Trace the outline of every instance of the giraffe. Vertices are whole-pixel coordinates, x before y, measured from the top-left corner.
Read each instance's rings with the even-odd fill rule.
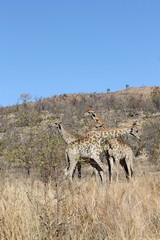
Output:
[[[135,123],[132,124],[134,125],[124,128],[112,128],[105,130],[96,131],[92,131],[87,134],[82,138],[68,145],[67,149],[66,150],[66,155],[67,159],[69,159],[70,164],[67,168],[65,172],[65,174],[70,176],[70,180],[72,180],[73,172],[75,167],[77,163],[81,158],[84,159],[91,159],[98,164],[98,168],[95,167],[102,181],[104,177],[103,174],[106,166],[106,162],[104,165],[104,151],[103,144],[107,141],[113,138],[115,138],[127,133],[133,135],[133,136],[138,138],[138,136],[136,136],[137,130],[138,132],[137,127]]]
[[[68,176],[69,175],[71,182],[73,177],[75,167],[78,161],[84,161],[88,163],[97,170],[99,176],[101,181],[105,180],[104,179],[103,172],[104,174],[104,169],[106,165],[103,161],[105,156],[103,153],[104,153],[103,147],[101,146],[100,142],[97,142],[95,137],[96,136],[88,138],[87,136],[80,139],[79,139],[76,141],[69,144],[66,150],[66,157],[68,160],[69,165],[66,169],[65,171],[65,175]]]
[[[55,119],[57,120],[55,121],[53,126],[57,129],[63,139],[68,146],[71,143],[76,141],[77,139],[77,138],[67,131],[62,124],[62,123],[59,119]],[[76,165],[74,170],[73,175],[73,177],[77,168],[78,175],[78,178],[81,178],[81,162],[78,161]]]
[[[113,138],[113,139],[108,140],[105,142],[104,149],[105,153],[107,156],[108,163],[109,169],[109,180],[111,183],[112,179],[112,168],[114,163],[116,167],[117,177],[117,182],[118,180],[118,165],[120,165],[124,168],[127,180],[131,179],[131,178],[133,174],[133,168],[134,154],[131,148],[126,144],[122,140],[122,139]],[[113,161],[110,161],[110,158],[113,158]]]
[[[101,180],[103,181],[104,176],[103,175],[106,164],[104,164],[104,150],[102,144],[104,142],[108,139],[117,137],[127,133],[127,134],[134,135],[132,136],[139,138],[135,135],[137,135],[137,127],[136,123],[132,123],[134,124],[125,128],[109,128],[105,130],[95,131],[91,131],[88,133],[83,137],[82,138],[68,144],[66,151],[66,158],[68,162],[68,166],[65,170],[65,174],[69,176],[71,181],[74,174],[74,170],[78,162],[83,160],[91,164],[97,170]]]
[[[86,118],[86,116],[90,116],[95,122],[96,123],[95,127],[96,128],[88,133],[87,132],[87,136],[94,134],[95,130],[108,131],[110,136],[117,137],[118,137],[124,134],[129,134],[135,137],[139,140],[140,140],[139,136],[138,135],[137,121],[133,122],[134,123],[130,126],[125,127],[111,128],[106,127],[104,123],[101,121],[97,115],[94,110],[93,111],[91,107],[88,109],[87,109],[84,115]]]
[[[61,119],[56,119],[53,126],[57,129],[63,139],[68,146],[69,144],[74,142],[78,140],[78,138],[73,135],[66,130],[63,125],[61,121],[59,120]],[[94,163],[93,159],[86,159],[86,158],[79,161],[77,161],[77,163],[75,167],[73,173],[73,177],[77,168],[78,176],[79,180],[81,177],[81,163],[84,161],[90,162],[93,168],[97,166],[96,163]],[[69,158],[67,158],[67,155],[65,151],[66,158],[68,162],[68,166],[70,163]],[[94,170],[94,169],[93,170],[92,176],[96,174]]]
[[[132,150],[127,144],[126,145],[122,139],[117,139],[117,137],[109,140],[108,139],[106,143],[105,141],[104,150],[107,156],[108,167],[109,173],[109,180],[111,183],[112,179],[112,170],[113,164],[116,165],[117,179],[118,181],[118,163],[123,167],[126,173],[126,178],[129,179],[132,177],[133,171],[133,163],[134,155]],[[96,115],[96,113],[90,108],[85,112],[85,116],[91,116],[91,117],[95,122],[95,123],[99,122],[99,130],[103,129],[104,127],[106,131],[107,129],[105,126],[99,119]],[[130,134],[132,134],[133,129],[132,128]],[[133,127],[136,125],[134,122]]]

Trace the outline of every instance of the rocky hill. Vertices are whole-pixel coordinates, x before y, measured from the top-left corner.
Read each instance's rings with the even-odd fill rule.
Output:
[[[58,171],[61,171],[65,164],[64,151],[66,146],[63,140],[56,131],[49,127],[56,117],[60,118],[67,130],[78,138],[80,138],[93,128],[94,122],[89,118],[85,118],[84,114],[87,108],[92,107],[107,127],[118,127],[133,123],[136,119],[141,128],[141,143],[133,141],[133,139],[126,140],[132,148],[137,158],[135,164],[139,174],[143,173],[146,174],[152,171],[160,171],[160,95],[160,87],[142,87],[140,88],[128,88],[122,91],[102,93],[78,94],[66,94],[54,96],[50,98],[44,99],[40,98],[33,102],[28,102],[27,97],[23,99],[22,104],[18,104],[13,106],[0,108],[0,170],[8,169],[33,174],[47,182],[50,175],[55,175],[55,166],[58,166]]]

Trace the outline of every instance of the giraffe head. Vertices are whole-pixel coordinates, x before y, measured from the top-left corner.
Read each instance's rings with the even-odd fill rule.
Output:
[[[52,125],[53,128],[60,130],[62,129],[62,121],[59,119],[57,117]]]
[[[61,118],[56,117],[58,118],[52,119],[51,118],[48,122],[48,126],[50,129],[57,130],[57,129],[61,130],[62,122],[60,119]]]
[[[92,108],[93,107],[89,107],[88,110],[87,108],[84,115],[85,117],[90,116],[91,118],[95,118],[96,117],[96,113],[95,112]]]
[[[104,123],[99,119],[99,116],[98,118],[96,113],[92,108],[91,106],[90,108],[86,110],[84,115],[85,117],[89,116],[90,118],[94,120],[95,124],[95,130],[101,130],[106,128]]]
[[[132,126],[131,126],[129,134],[130,134],[136,138],[140,141],[141,140],[140,137],[141,134],[140,131],[137,121],[136,121],[134,122],[133,122]]]

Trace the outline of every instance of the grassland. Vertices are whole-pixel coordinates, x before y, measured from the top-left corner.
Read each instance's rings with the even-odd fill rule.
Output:
[[[40,180],[34,181],[30,178],[19,177],[15,178],[8,177],[1,179],[0,188],[0,240],[9,240],[21,239],[30,240],[68,239],[79,240],[88,239],[141,240],[160,239],[160,176],[157,174],[151,175],[139,177],[128,183],[126,181],[114,182],[110,185],[106,183],[102,185],[92,178],[87,181],[83,180],[79,182],[75,180],[73,184],[69,184],[65,179],[58,187],[53,182],[46,186]]]
[[[160,123],[160,87],[144,87],[140,88],[128,88],[119,92],[110,92],[99,94],[64,94],[46,99],[39,99],[29,103],[27,99],[21,99],[22,104],[4,108],[0,106],[0,240],[125,240],[160,240]],[[66,165],[65,154],[66,145],[58,132],[51,128],[51,124],[55,119],[60,118],[67,131],[79,138],[93,129],[95,123],[83,117],[88,106],[92,106],[102,121],[109,127],[119,127],[131,124],[136,121],[140,125],[141,141],[135,141],[135,139],[124,136],[124,140],[132,149],[135,155],[133,180],[128,183],[125,178],[123,168],[120,171],[118,184],[114,180],[112,184],[106,183],[102,184],[91,176],[94,170],[83,163],[82,170],[83,179],[79,182],[76,175],[72,185],[63,177]]]

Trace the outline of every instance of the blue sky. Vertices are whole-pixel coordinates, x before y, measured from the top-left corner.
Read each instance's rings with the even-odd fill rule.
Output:
[[[105,92],[108,88],[112,91],[124,89],[127,83],[130,87],[149,86],[160,86],[160,0],[45,0],[0,0],[0,7],[0,105],[4,106],[16,104],[19,98],[22,93],[28,93],[32,95],[33,99],[36,97],[49,97],[55,95],[66,93],[78,93]]]

